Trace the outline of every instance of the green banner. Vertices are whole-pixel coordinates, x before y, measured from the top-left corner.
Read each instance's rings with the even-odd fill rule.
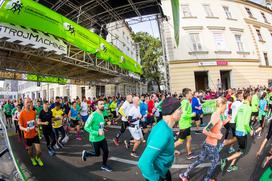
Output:
[[[173,20],[174,28],[174,32],[177,48],[179,45],[179,36],[180,32],[179,34],[180,28],[180,15],[179,11],[180,9],[179,0],[171,0],[172,10]]]
[[[215,112],[216,108],[216,100],[206,100],[202,105],[203,114],[205,115],[208,114],[213,114],[211,113]]]
[[[28,74],[27,73],[26,78],[28,81],[43,82],[52,83],[67,84],[68,82],[68,80],[63,78],[54,77],[48,76],[41,76],[33,74]]]
[[[0,4],[0,22],[5,22],[23,26],[30,28],[36,29],[56,36],[62,38],[73,45],[89,53],[94,54],[100,59],[106,60],[115,65],[118,65],[119,67],[135,73],[142,74],[142,69],[140,65],[136,61],[129,57],[114,46],[109,43],[101,37],[65,17],[50,9],[32,0],[7,0],[2,4]]]

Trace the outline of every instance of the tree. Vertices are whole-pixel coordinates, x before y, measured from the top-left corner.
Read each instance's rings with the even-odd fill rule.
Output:
[[[162,50],[161,41],[157,38],[152,37],[151,35],[146,32],[139,32],[137,33],[132,35],[132,37],[135,43],[139,43],[140,47],[140,54],[141,62],[143,70],[143,78],[149,82],[154,82],[158,87],[159,92],[161,92],[160,85],[163,79],[162,73],[160,72],[160,68],[159,66],[163,65],[163,62],[161,58],[162,54]]]

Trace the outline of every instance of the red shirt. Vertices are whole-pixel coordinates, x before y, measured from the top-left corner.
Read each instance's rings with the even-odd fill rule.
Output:
[[[149,117],[153,116],[153,112],[154,106],[155,108],[154,102],[155,101],[151,100],[148,102],[148,113],[147,117]]]

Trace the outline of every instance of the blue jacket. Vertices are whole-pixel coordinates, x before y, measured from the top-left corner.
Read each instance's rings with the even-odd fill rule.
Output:
[[[148,106],[145,102],[141,102],[140,105],[140,112],[142,116],[146,115],[147,114]]]
[[[192,112],[193,112],[197,114],[202,114],[203,113],[202,109],[200,110],[199,110],[195,108],[200,106],[198,99],[195,97],[192,98],[192,104],[191,102],[192,106]]]

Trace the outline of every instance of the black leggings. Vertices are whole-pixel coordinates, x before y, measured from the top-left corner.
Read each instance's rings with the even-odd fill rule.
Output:
[[[127,121],[122,121],[121,128],[118,133],[116,137],[116,139],[119,139],[121,135],[125,132],[126,129],[129,125]]]
[[[14,120],[15,128],[15,132],[17,133],[18,131],[19,138],[23,138],[23,133],[20,129],[19,127],[18,120]]]
[[[224,126],[226,129],[226,131],[224,139],[226,140],[228,137],[230,130],[230,123],[228,123],[225,125]]]
[[[157,181],[172,181],[171,174],[171,173],[168,169],[168,172],[166,174],[164,179],[162,178],[161,178]],[[146,181],[149,181],[147,178]]]
[[[56,143],[56,138],[54,133],[52,129],[43,129],[43,135],[44,135],[47,146],[47,147],[49,150],[53,148],[53,147]],[[50,141],[51,138],[51,143]]]
[[[107,163],[109,152],[107,142],[105,138],[101,141],[97,142],[93,142],[91,143],[93,147],[94,151],[90,152],[86,151],[86,157],[95,157],[93,156],[97,157],[100,156],[100,149],[102,149],[103,153],[103,165],[107,165]]]
[[[65,131],[63,127],[64,126],[62,126],[58,128],[54,128],[55,136],[56,134],[57,143],[61,143],[65,136]],[[62,139],[58,140],[59,136],[59,131],[61,134],[61,138]]]

